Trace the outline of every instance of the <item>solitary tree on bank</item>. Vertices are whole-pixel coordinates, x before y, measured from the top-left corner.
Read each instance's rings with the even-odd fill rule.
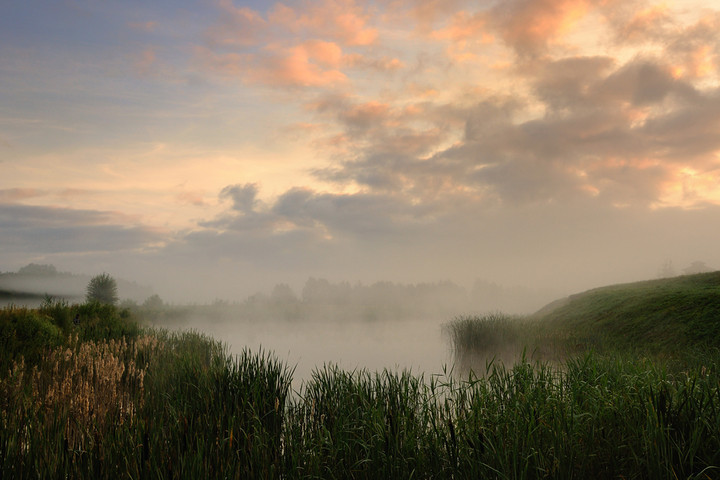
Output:
[[[116,280],[106,273],[92,277],[87,287],[86,300],[88,302],[97,302],[114,305],[117,303],[118,300]]]

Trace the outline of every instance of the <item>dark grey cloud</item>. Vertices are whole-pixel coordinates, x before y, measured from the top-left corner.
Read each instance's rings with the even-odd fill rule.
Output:
[[[697,101],[680,106],[664,114],[649,118],[641,130],[651,141],[663,158],[680,162],[685,161],[699,162],[703,164],[710,163],[718,166],[718,161],[714,153],[720,149],[720,90],[715,90],[699,97]]]
[[[615,62],[612,57],[595,56],[591,57],[572,57],[544,63],[539,69],[534,84],[535,92],[540,100],[554,111],[560,111],[564,109],[594,109],[599,107],[598,99],[593,98],[592,92],[597,89],[598,81],[611,69]]]
[[[256,198],[258,189],[257,184],[251,183],[252,184],[236,185],[231,185],[226,187],[220,192],[220,199],[228,197],[232,199],[233,203],[233,209],[244,213],[251,213],[254,209],[257,202]]]
[[[391,234],[401,230],[412,230],[413,225],[423,220],[429,214],[427,206],[412,206],[404,197],[385,194],[318,194],[300,190],[292,190],[279,198],[273,209],[274,213],[295,224],[306,225],[310,222],[325,227],[330,235],[337,234],[342,235],[351,234],[359,238],[370,238],[378,234]]]
[[[685,82],[676,79],[671,76],[668,66],[659,61],[655,61],[647,59],[638,59],[627,64],[612,74],[604,80],[600,88],[600,98],[618,101],[629,101],[636,106],[645,106],[659,103],[666,99],[669,95],[674,94],[682,99],[691,100],[698,100],[700,95],[692,86]]]
[[[150,228],[128,222],[127,218],[111,212],[43,207],[6,204],[0,204],[0,242],[3,246],[2,256],[5,262],[11,262],[14,255],[36,254],[40,252],[49,254],[95,252],[112,252],[142,249],[166,238],[162,233]]]

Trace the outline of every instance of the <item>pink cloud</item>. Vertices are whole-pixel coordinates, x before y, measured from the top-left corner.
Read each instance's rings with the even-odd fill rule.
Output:
[[[276,86],[302,86],[307,87],[340,85],[347,82],[347,78],[338,68],[342,55],[339,48],[328,42],[309,42],[304,44],[288,47],[270,45],[258,53],[217,53],[209,49],[200,47],[196,48],[196,56],[204,66],[224,75],[238,77],[249,83]]]
[[[580,19],[584,17],[593,5],[592,0],[511,0],[501,3],[490,12],[489,20],[498,31],[501,37],[521,54],[534,54],[544,49],[552,42],[572,28]]]
[[[472,51],[477,47],[489,44],[494,41],[494,37],[489,31],[487,27],[487,21],[485,13],[470,14],[462,10],[454,15],[450,24],[441,29],[436,30],[432,32],[431,37],[436,39],[447,40],[451,42],[448,52],[449,56],[457,61],[470,60],[476,58]]]
[[[0,189],[0,203],[12,203],[32,198],[40,197],[46,195],[47,192],[41,190],[30,188],[12,188],[8,189]]]
[[[251,82],[277,85],[298,86],[332,86],[347,82],[347,77],[336,68],[340,60],[341,53],[329,43],[311,42],[287,48],[277,48],[271,47],[267,49],[268,55],[256,58],[257,62],[247,73],[247,77]]]
[[[384,56],[383,57],[375,58],[361,54],[353,53],[344,56],[344,64],[350,67],[363,68],[367,68],[382,72],[391,72],[399,70],[405,67],[404,62],[397,58]]]
[[[447,39],[458,42],[474,38],[481,38],[487,41],[492,41],[492,36],[486,30],[486,25],[487,21],[484,13],[479,13],[471,14],[464,11],[460,11],[454,15],[449,25],[441,29],[435,30],[432,35],[434,38],[443,39]]]
[[[196,206],[201,207],[208,205],[202,194],[198,192],[191,192],[187,191],[176,194],[176,200],[181,204]]]
[[[314,2],[306,1],[299,7],[293,8],[280,3],[276,4],[268,16],[269,21],[274,25],[281,27],[297,34],[304,32],[312,37],[330,39],[346,45],[370,45],[376,41],[378,34],[377,29],[367,26],[369,15],[364,13],[354,0],[325,0],[321,2]]]
[[[433,25],[440,22],[460,9],[463,3],[468,3],[461,0],[394,0],[387,3],[385,18],[391,22],[406,21],[410,19],[416,23],[418,29],[424,33],[428,33],[433,29]]]
[[[307,55],[307,57],[319,65],[329,68],[336,68],[342,63],[343,55],[342,49],[336,43],[317,40],[314,40],[303,43],[305,44],[296,47],[304,50]]]

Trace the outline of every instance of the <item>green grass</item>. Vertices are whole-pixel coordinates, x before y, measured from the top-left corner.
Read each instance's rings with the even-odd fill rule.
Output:
[[[596,343],[616,346],[622,349],[636,349],[656,353],[675,353],[698,348],[720,348],[720,271],[708,273],[604,287],[571,296],[564,303],[537,313],[533,318],[542,324],[546,330],[564,331],[574,339],[584,343],[591,339]]]
[[[679,346],[687,355],[665,355],[659,347],[670,344],[659,332],[677,332],[678,324],[698,328],[718,317],[693,317],[676,303],[691,298],[703,316],[713,301],[698,301],[701,290],[714,295],[710,276],[665,283],[648,282],[592,291],[530,319],[494,315],[483,318],[461,318],[446,327],[456,346],[493,353],[510,345],[518,361],[487,360],[471,369],[424,377],[405,372],[346,371],[331,365],[319,367],[297,392],[291,392],[293,370],[268,353],[247,351],[232,357],[222,343],[196,332],[181,333],[139,328],[123,311],[114,307],[49,303],[36,310],[15,308],[0,310],[3,339],[13,352],[3,352],[0,378],[0,476],[4,478],[400,478],[455,479],[459,478],[556,479],[593,478],[719,478],[720,469],[720,356],[704,336],[687,332]],[[652,312],[666,311],[672,304],[685,314],[652,334],[638,335],[646,349],[624,350],[617,338],[636,332],[658,315],[641,307],[643,297],[662,307]],[[543,362],[531,347],[540,339],[574,355]],[[578,339],[595,338],[596,346],[580,351]],[[618,311],[644,313],[638,318],[619,316]],[[674,301],[657,297],[657,288],[663,288]],[[85,323],[77,326],[71,321],[79,311]]]

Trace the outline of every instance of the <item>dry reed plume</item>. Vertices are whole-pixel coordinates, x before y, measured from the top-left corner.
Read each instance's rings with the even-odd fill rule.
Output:
[[[80,342],[76,336],[70,339],[68,347],[59,347],[49,351],[40,365],[36,365],[27,373],[23,357],[13,363],[6,381],[1,387],[5,402],[2,406],[2,419],[7,417],[9,408],[22,408],[27,419],[46,416],[65,419],[65,436],[69,449],[82,448],[85,441],[102,434],[110,422],[116,425],[132,421],[144,398],[144,380],[147,369],[148,354],[158,347],[157,338],[150,336],[144,336],[130,342],[125,339],[94,342]]]

